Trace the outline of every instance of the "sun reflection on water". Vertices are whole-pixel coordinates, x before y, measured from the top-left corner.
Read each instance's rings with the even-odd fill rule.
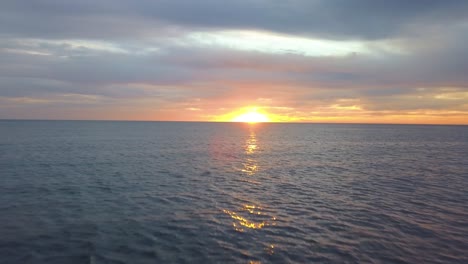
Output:
[[[257,140],[256,135],[254,130],[252,129],[250,132],[249,138],[246,140],[245,149],[245,153],[248,154],[253,154],[257,149]]]
[[[230,217],[232,228],[243,235],[255,236],[259,235],[257,230],[261,230],[267,227],[276,226],[277,219],[270,210],[258,205],[258,203],[248,202],[235,208],[230,210],[226,208],[222,209],[222,212]],[[258,187],[254,187],[262,184],[261,179],[261,167],[258,162],[258,156],[262,153],[256,133],[257,127],[251,125],[243,146],[243,154],[242,167],[237,169],[242,172],[236,180],[246,183],[239,186],[238,192],[243,194],[250,193],[253,191],[258,190]],[[270,243],[262,244],[262,248],[267,254],[271,255],[275,253],[275,245]],[[246,202],[246,198],[251,196],[247,194],[247,195],[241,199]],[[253,260],[249,263],[262,263],[259,261]]]
[[[250,176],[254,175],[258,170],[258,166],[255,160],[251,159],[247,159],[243,166],[242,172],[243,172]]]
[[[239,213],[232,211],[224,209],[223,212],[229,215],[232,219],[236,220],[232,224],[235,230],[239,232],[243,232],[246,230],[243,228],[254,229],[261,229],[267,226],[272,226],[276,225],[275,220],[276,222],[276,217],[269,216],[264,212],[262,207],[257,206],[253,205],[244,205]],[[255,217],[255,215],[260,217],[262,219],[254,220],[250,220],[246,217]]]
[[[249,156],[244,163],[243,166],[242,172],[243,172],[250,176],[254,175],[258,170],[258,164],[257,160],[253,158],[253,154],[255,154],[258,149],[258,145],[256,136],[255,131],[251,128],[250,133],[250,134],[246,141],[244,148],[245,154]]]
[[[272,244],[265,248],[266,252],[267,250],[267,253],[271,255],[275,253],[274,252],[275,245]]]

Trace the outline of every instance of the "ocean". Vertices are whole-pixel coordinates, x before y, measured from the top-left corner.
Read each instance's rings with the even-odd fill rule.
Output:
[[[232,123],[67,121],[5,121],[0,121],[0,263],[48,263],[232,263],[468,263],[468,126],[395,125]]]

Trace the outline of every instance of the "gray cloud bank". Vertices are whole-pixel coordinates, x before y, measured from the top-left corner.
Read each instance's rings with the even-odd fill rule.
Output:
[[[98,1],[83,0],[77,1],[43,0],[39,1],[7,0],[2,2],[0,30],[8,35],[47,38],[118,38],[150,34],[158,30],[165,31],[169,28],[246,29],[258,29],[293,34],[302,34],[316,37],[335,38],[354,38],[377,39],[394,37],[414,26],[419,27],[428,27],[441,24],[451,26],[459,23],[465,19],[468,8],[468,2],[460,0],[448,0],[444,1],[424,0],[407,1],[401,0],[390,1],[380,0],[352,0],[319,1],[307,0],[277,1],[243,0],[233,1],[204,0],[196,1],[177,1],[169,0],[151,1],[147,0],[135,1],[110,0]]]

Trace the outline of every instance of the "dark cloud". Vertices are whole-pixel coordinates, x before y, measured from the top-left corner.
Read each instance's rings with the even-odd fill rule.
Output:
[[[65,2],[56,0],[31,1],[17,0],[2,1],[0,15],[0,33],[16,36],[59,38],[93,38],[101,39],[134,36],[145,36],[172,32],[178,28],[233,29],[254,29],[337,39],[349,38],[370,39],[393,38],[413,25],[424,27],[440,24],[450,25],[466,21],[466,14],[468,10],[468,2],[460,0],[435,1],[431,0],[421,0],[411,1],[359,0],[313,1],[309,0],[277,1],[244,0],[234,1],[203,0],[197,1],[175,1],[171,0],[153,1],[126,1],[118,0]]]

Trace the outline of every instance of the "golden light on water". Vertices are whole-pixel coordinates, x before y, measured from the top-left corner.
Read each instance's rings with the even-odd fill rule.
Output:
[[[265,221],[257,222],[252,221],[245,218],[241,216],[235,212],[227,210],[223,210],[223,212],[229,215],[234,219],[238,221],[234,222],[233,221],[233,226],[236,230],[237,231],[243,232],[244,231],[241,226],[251,229],[260,229],[264,227],[266,223]]]
[[[245,150],[247,154],[251,154],[255,152],[257,150],[257,146],[255,136],[251,137],[247,142],[246,146],[246,150]]]
[[[258,145],[256,135],[254,130],[251,130],[248,139],[246,140],[245,147],[245,153],[248,154],[252,154],[258,149]]]
[[[250,159],[245,162],[247,163],[244,163],[244,167],[241,171],[245,173],[250,176],[254,175],[257,172],[258,168],[257,164],[256,164],[255,160]]]
[[[228,216],[229,225],[237,232],[247,235],[256,233],[265,228],[271,226],[276,226],[277,222],[277,218],[271,210],[264,209],[263,205],[268,206],[265,204],[259,206],[256,200],[248,203],[239,204],[233,208],[223,208],[222,212]],[[257,137],[256,131],[262,126],[243,126],[245,132],[249,132],[244,135],[246,136],[243,147],[244,157],[241,168],[235,168],[240,172],[238,175],[240,179],[235,179],[241,182],[247,190],[255,190],[250,188],[253,184],[258,185],[262,184],[261,179],[263,178],[256,174],[262,173],[261,168],[258,164],[258,158],[263,151],[261,146],[261,142]],[[272,255],[275,253],[276,244],[268,244],[263,248],[267,254]],[[260,263],[262,262],[253,260],[248,263]],[[237,198],[238,194],[235,195]]]
[[[261,208],[254,205],[245,205],[244,208],[244,210],[248,211],[251,214],[255,214],[260,215],[263,214],[259,211],[256,211],[256,209],[261,209]]]
[[[267,250],[267,253],[271,255],[275,253],[274,252],[275,245],[272,244],[265,248],[266,252]]]
[[[253,155],[258,149],[256,134],[255,134],[254,130],[251,130],[250,134],[245,144],[245,153],[251,157],[247,158],[243,164],[243,167],[242,172],[246,173],[247,175],[252,176],[258,171],[258,165],[257,160],[252,157],[252,153]]]
[[[231,224],[237,232],[243,232],[246,230],[243,228],[252,229],[261,229],[266,226],[270,226],[275,225],[276,217],[267,216],[265,212],[263,212],[263,208],[255,205],[244,205],[239,213],[229,210],[224,209],[223,212],[229,215],[232,219],[236,220]],[[263,219],[255,221],[254,220],[250,220],[245,216],[241,215],[246,213],[254,217],[259,217]]]

